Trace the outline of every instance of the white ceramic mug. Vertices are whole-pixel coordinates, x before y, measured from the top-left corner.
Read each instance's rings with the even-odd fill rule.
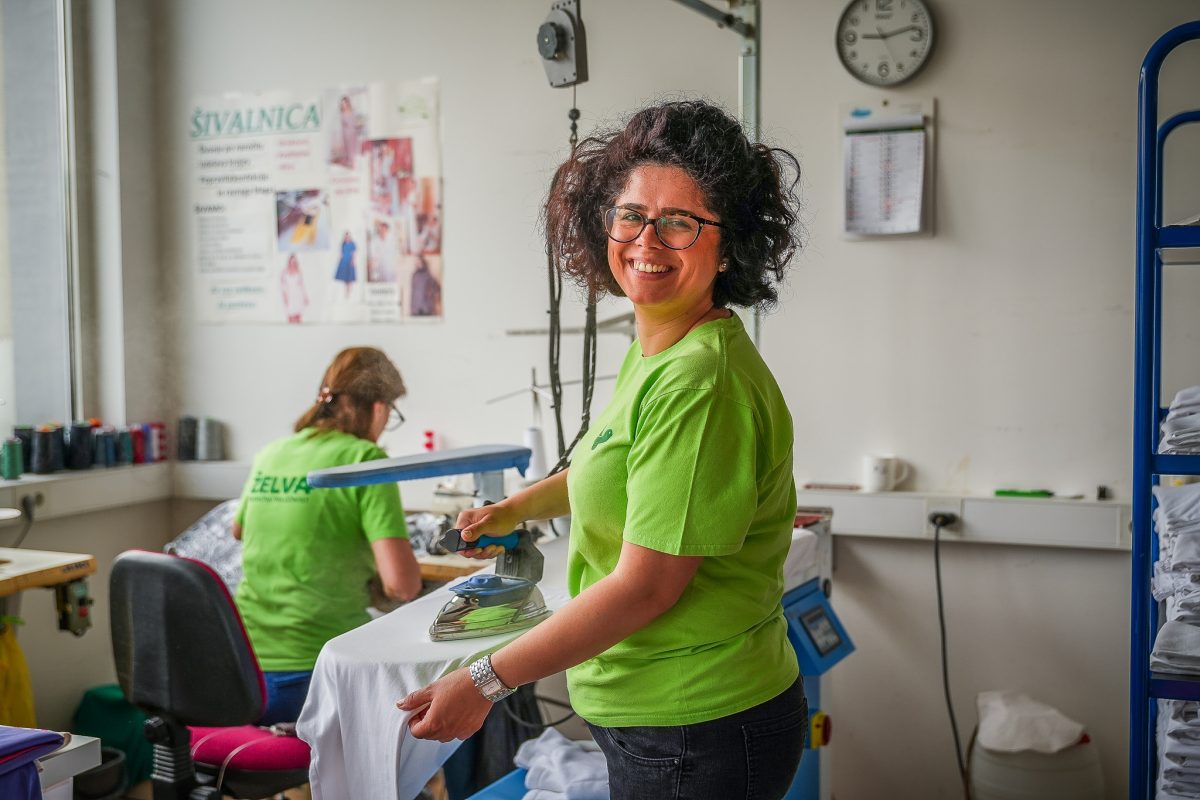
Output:
[[[891,491],[908,477],[909,468],[906,462],[894,456],[880,455],[865,455],[863,459],[862,492],[876,492]]]

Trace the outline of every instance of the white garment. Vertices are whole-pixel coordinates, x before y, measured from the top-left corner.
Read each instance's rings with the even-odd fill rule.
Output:
[[[1150,665],[1153,670],[1181,674],[1200,674],[1200,627],[1177,621],[1166,621],[1158,632],[1150,658]]]
[[[1049,754],[1058,752],[1079,743],[1084,733],[1083,725],[1068,718],[1056,709],[1037,701],[1022,693],[1011,691],[984,691],[977,696],[979,724],[976,740],[979,745],[994,752],[1010,752],[1033,751]]]
[[[539,738],[526,741],[520,746],[514,759],[516,765],[528,770],[525,780],[527,792],[522,800],[608,800],[609,794],[607,764],[604,756],[593,742],[578,742],[568,739],[553,728],[548,728]]]
[[[1200,526],[1200,482],[1181,486],[1155,486],[1152,491],[1159,507],[1156,513],[1156,521],[1170,531],[1180,528],[1187,528],[1193,526]]]
[[[435,771],[462,743],[414,739],[409,730],[408,713],[397,710],[394,704],[409,693],[517,638],[521,631],[480,638],[432,642],[427,630],[441,606],[454,596],[446,586],[327,642],[318,657],[308,694],[297,724],[297,735],[312,747],[309,774],[313,800],[408,800],[416,796]],[[558,609],[569,599],[566,584],[567,536],[538,545],[545,558],[543,580],[538,584],[549,608]]]

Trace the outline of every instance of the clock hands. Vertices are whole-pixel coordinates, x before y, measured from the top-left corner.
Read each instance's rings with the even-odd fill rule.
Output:
[[[885,33],[880,28],[876,28],[877,34],[864,33],[860,35],[862,39],[876,39],[885,40],[890,37],[911,30],[919,30],[918,26],[914,25],[910,25],[891,31]]]

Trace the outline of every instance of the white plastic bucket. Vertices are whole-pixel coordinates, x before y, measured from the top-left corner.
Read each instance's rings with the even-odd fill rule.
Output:
[[[1054,754],[1046,754],[1030,751],[1012,753],[991,751],[975,743],[972,748],[968,767],[973,800],[1104,800],[1104,785],[1098,749],[1086,735],[1081,743]]]

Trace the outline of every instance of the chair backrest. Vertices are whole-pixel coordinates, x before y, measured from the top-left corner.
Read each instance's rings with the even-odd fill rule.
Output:
[[[168,714],[186,725],[222,727],[252,723],[262,714],[267,688],[234,603],[220,577],[202,562],[162,553],[136,550],[122,553],[114,562],[110,580],[111,634],[119,683],[130,702],[152,713]]]

